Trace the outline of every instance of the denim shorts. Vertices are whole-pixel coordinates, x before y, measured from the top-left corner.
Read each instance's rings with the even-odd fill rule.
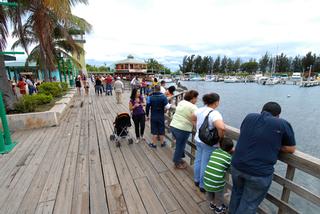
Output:
[[[164,120],[151,120],[151,134],[154,135],[164,135],[165,133],[165,124]]]

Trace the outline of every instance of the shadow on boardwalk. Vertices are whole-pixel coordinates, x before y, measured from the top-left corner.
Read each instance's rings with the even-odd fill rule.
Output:
[[[78,97],[73,108],[69,109],[59,127],[55,127],[14,133],[13,138],[19,143],[12,152],[6,155],[0,156],[0,213],[102,213],[210,213],[205,197],[193,184],[192,169],[178,170],[173,168],[171,148],[163,148],[151,149],[144,143],[129,145],[123,141],[121,148],[116,148],[115,144],[109,141],[109,137],[112,132],[112,124],[117,112],[128,112],[127,106],[129,94],[125,93],[123,105],[117,105],[114,97],[105,96],[97,97],[93,95],[88,97]],[[150,130],[147,125],[146,138],[150,141]],[[133,137],[133,126],[130,130]]]

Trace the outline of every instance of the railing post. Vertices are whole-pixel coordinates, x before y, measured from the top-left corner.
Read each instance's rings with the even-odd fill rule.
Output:
[[[194,137],[195,137],[195,133],[196,133],[194,129],[192,132],[192,139],[191,140],[192,144],[196,145],[195,144]],[[195,157],[196,149],[193,149],[195,148],[191,146],[191,155],[194,157]],[[194,163],[194,159],[195,158],[190,158],[190,165],[193,165]]]
[[[11,151],[15,145],[15,143],[12,143],[11,136],[7,120],[5,108],[3,100],[2,92],[0,92],[0,114],[2,127],[3,131],[1,129],[0,132],[0,154],[7,153]]]
[[[290,180],[291,181],[293,180],[295,172],[295,168],[292,166],[288,164],[287,166],[286,175],[286,179]],[[287,203],[288,203],[290,195],[290,189],[289,189],[285,186],[284,186],[282,191],[281,200]],[[284,212],[283,210],[279,209],[278,214],[283,214]]]

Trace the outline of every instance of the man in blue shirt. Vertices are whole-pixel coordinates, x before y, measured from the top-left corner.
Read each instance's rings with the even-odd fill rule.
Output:
[[[159,136],[159,140],[161,144],[161,147],[165,146],[164,140],[165,128],[165,120],[164,116],[165,110],[166,109],[170,108],[170,104],[169,104],[167,99],[164,94],[160,92],[160,86],[156,85],[154,89],[154,93],[149,97],[147,101],[146,112],[147,119],[149,119],[149,112],[151,107],[151,134],[153,135],[152,139],[152,143],[149,144],[150,147],[155,148],[156,148],[156,143],[158,139],[158,135]]]
[[[229,213],[236,214],[255,214],[258,206],[265,197],[271,184],[275,165],[280,152],[294,153],[295,149],[295,139],[293,129],[288,121],[278,118],[281,112],[281,108],[279,104],[275,102],[269,102],[264,105],[261,114],[256,113],[248,114],[241,124],[240,130],[240,134],[232,160],[232,173],[233,187],[231,196]]]

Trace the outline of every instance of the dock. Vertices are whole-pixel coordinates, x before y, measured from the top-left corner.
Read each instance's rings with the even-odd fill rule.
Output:
[[[128,112],[129,91],[125,91],[123,98],[123,104],[116,104],[115,96],[94,96],[92,88],[90,96],[77,96],[73,105],[68,109],[59,126],[47,128],[15,132],[12,138],[19,143],[10,153],[0,156],[0,213],[55,213],[59,214],[78,213],[167,213],[173,214],[184,213],[212,213],[208,206],[205,195],[193,184],[193,162],[196,149],[192,138],[188,144],[186,153],[190,165],[184,170],[175,169],[172,160],[173,149],[169,146],[162,148],[152,149],[145,143],[134,143],[129,146],[127,141],[122,141],[120,149],[109,138],[113,131],[113,122],[118,112]],[[273,180],[283,187],[280,199],[269,192],[266,199],[276,207],[276,213],[302,213],[289,203],[291,191],[295,193],[311,203],[320,205],[320,196],[305,188],[300,186],[293,181],[296,168],[320,180],[320,160],[298,151],[294,155],[284,154],[280,155],[280,161],[287,165],[286,176],[276,175]],[[239,130],[228,126],[227,135],[236,141],[239,135]],[[151,140],[149,122],[144,133],[147,141]],[[231,184],[229,175],[227,187],[226,197],[230,197]],[[263,206],[259,208],[259,213],[270,213],[269,209]],[[175,103],[182,99],[183,93],[179,93],[175,98]],[[130,134],[134,139],[134,126],[130,130]],[[172,141],[170,134],[168,132],[166,141]]]
[[[96,96],[92,94],[86,97],[77,97],[74,106],[68,110],[60,125],[56,127],[17,132],[13,134],[13,139],[19,143],[13,151],[5,155],[0,156],[0,213],[59,213],[173,213],[205,213],[207,208],[205,196],[194,186],[191,166],[186,170],[175,170],[172,161],[172,151],[169,147],[153,150],[144,143],[128,145],[127,141],[121,142],[120,149],[108,139],[113,130],[113,122],[118,112],[128,112],[128,106],[129,92],[125,92],[123,105],[116,104],[115,96]],[[150,142],[150,128],[146,127],[146,137]],[[134,136],[134,129],[132,125],[130,136]]]

